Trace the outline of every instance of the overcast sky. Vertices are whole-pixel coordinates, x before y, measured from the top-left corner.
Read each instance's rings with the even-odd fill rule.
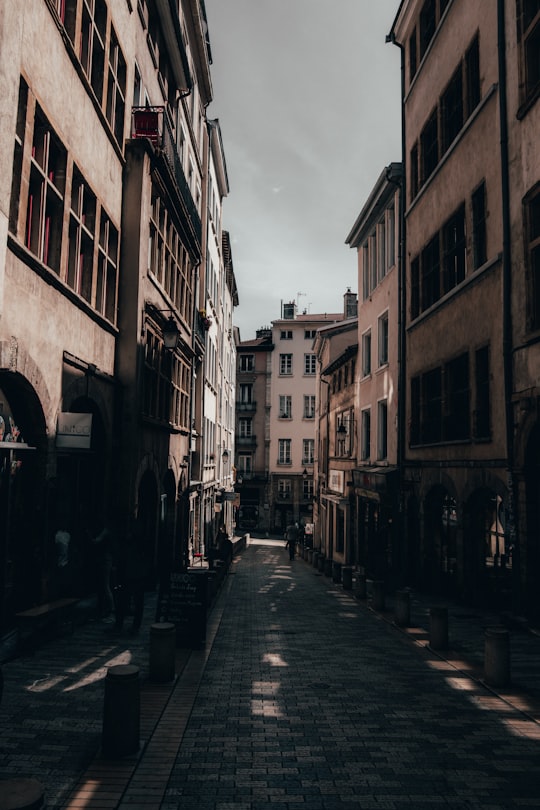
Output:
[[[223,223],[231,235],[233,264],[240,298],[234,319],[243,340],[254,339],[256,330],[281,316],[281,303],[297,300],[300,312],[341,312],[346,287],[358,292],[356,253],[344,242],[384,166],[401,159],[400,111],[400,49],[384,42],[398,10],[399,0],[205,0],[212,53],[213,100],[207,116],[220,119],[230,190],[224,202]]]

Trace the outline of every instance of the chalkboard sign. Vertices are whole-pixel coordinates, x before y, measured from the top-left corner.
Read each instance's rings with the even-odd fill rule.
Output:
[[[175,623],[177,646],[193,649],[203,647],[206,641],[207,597],[207,570],[189,570],[184,572],[170,573],[169,590],[161,595],[158,613],[158,619]]]

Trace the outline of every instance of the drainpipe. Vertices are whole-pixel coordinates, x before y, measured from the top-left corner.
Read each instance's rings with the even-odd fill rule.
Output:
[[[498,69],[501,181],[503,250],[502,260],[503,290],[503,363],[507,465],[508,507],[508,531],[514,554],[513,563],[514,581],[512,590],[515,597],[519,592],[519,562],[518,523],[515,506],[516,502],[514,475],[514,417],[512,400],[513,388],[513,369],[512,286],[512,270],[509,177],[507,90],[505,4],[504,0],[498,0],[497,6],[498,22]]]

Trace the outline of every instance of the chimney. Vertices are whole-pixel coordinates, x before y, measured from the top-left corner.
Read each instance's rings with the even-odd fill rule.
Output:
[[[352,292],[348,287],[344,297],[344,315],[346,319],[357,317],[358,313],[357,298],[357,294]]]

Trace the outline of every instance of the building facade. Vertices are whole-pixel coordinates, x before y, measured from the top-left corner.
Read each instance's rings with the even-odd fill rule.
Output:
[[[408,555],[414,565],[413,580],[424,587],[443,589],[469,599],[530,611],[537,602],[534,562],[538,554],[538,491],[537,398],[537,272],[535,232],[535,191],[538,181],[538,158],[531,148],[538,128],[538,74],[539,5],[509,1],[469,3],[459,1],[401,2],[389,39],[401,48],[403,63],[403,156],[405,168],[403,342],[406,371],[401,403],[405,410],[403,467]]]
[[[218,403],[211,415],[220,429],[215,441],[233,453],[231,412],[234,395],[232,312],[237,300],[229,243],[224,249],[221,228],[221,203],[228,190],[217,123],[207,121],[206,109],[212,97],[210,48],[203,1],[193,0],[165,3],[148,0],[31,0],[23,5],[9,0],[0,9],[0,70],[4,108],[2,143],[5,169],[0,178],[0,433],[2,522],[0,528],[1,630],[11,627],[15,611],[66,594],[77,596],[96,590],[92,537],[108,522],[123,536],[139,528],[144,538],[149,586],[171,567],[191,563],[190,553],[204,537],[200,457],[206,408],[207,351],[212,340],[213,386],[218,391],[217,374],[227,374],[222,412]],[[207,277],[208,255],[219,281],[211,319],[202,316],[209,302]],[[212,492],[230,484],[231,472],[218,469],[212,479]],[[60,538],[69,537],[69,555],[61,555]]]
[[[384,580],[390,588],[403,577],[407,561],[400,523],[399,472],[401,451],[399,422],[401,386],[399,348],[401,280],[400,267],[400,211],[402,168],[400,163],[391,163],[382,172],[346,239],[346,243],[357,251],[359,284],[357,390],[355,425],[357,448],[357,465],[351,476],[355,506],[353,514],[357,515],[355,561],[369,576]]]

